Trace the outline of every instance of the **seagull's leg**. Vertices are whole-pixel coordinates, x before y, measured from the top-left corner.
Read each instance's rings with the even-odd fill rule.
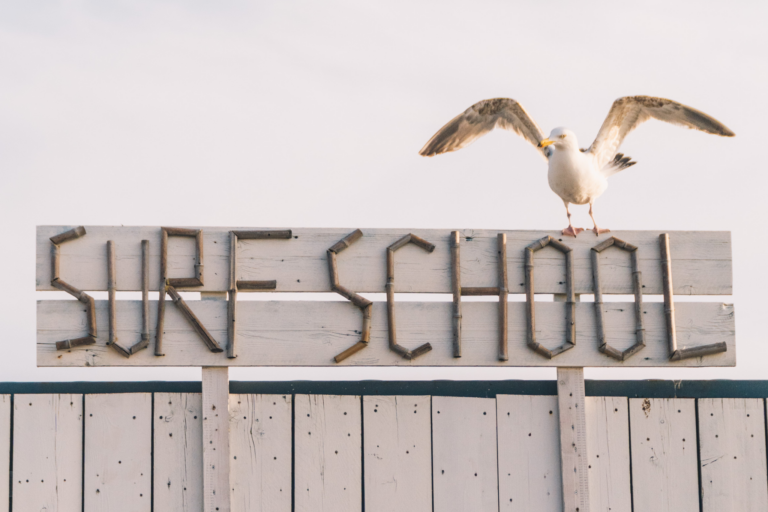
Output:
[[[593,207],[591,202],[589,212],[590,216],[593,220],[594,226],[592,230],[595,234],[597,237],[601,234],[610,232],[610,229],[600,229],[597,225],[593,215]]]
[[[568,227],[562,230],[562,234],[566,236],[571,236],[576,237],[578,233],[579,233],[585,230],[582,228],[573,228],[571,221],[571,214],[569,210],[569,203],[564,201],[566,209],[569,224]]]

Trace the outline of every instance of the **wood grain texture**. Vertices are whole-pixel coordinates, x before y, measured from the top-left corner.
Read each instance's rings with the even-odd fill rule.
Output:
[[[631,491],[628,402],[626,397],[586,397],[587,438],[587,451],[589,464],[590,508],[591,512],[631,512],[632,508]]]
[[[630,415],[632,472],[634,512],[699,512],[698,460],[697,456],[695,404],[693,399],[629,399]]]
[[[496,421],[496,403],[495,399],[455,397],[436,397],[432,399],[433,476],[434,512],[495,512],[499,511]]]
[[[82,509],[82,470],[83,396],[70,394],[55,395],[51,394],[20,394],[14,396],[14,439],[13,498],[14,510],[57,512],[64,512]]]
[[[766,472],[765,420],[763,399],[698,399],[700,461],[701,467],[701,485],[703,512],[727,511],[755,512],[768,510],[768,476]]]
[[[497,395],[498,460],[499,486],[499,502],[500,510],[506,512],[562,512],[562,487],[560,473],[559,417],[556,396]]]
[[[10,475],[9,477],[11,448],[10,444],[11,438],[11,395],[0,395],[0,512],[9,512],[9,507],[10,485],[9,487]]]
[[[417,246],[407,246],[397,252],[398,292],[451,293],[450,230],[364,229],[362,238],[346,250],[338,265],[346,287],[357,292],[383,292],[386,281],[386,247],[411,232],[437,245],[428,259]],[[277,280],[277,292],[321,292],[331,290],[325,251],[353,230],[341,229],[293,229],[293,240],[238,240],[238,280]],[[141,289],[141,239],[149,240],[151,249],[151,281],[155,287],[160,283],[160,227],[123,227],[93,226],[87,227],[87,235],[61,246],[61,276],[83,290],[107,290],[106,263],[102,255],[106,240],[114,240],[120,248],[118,259],[121,276],[118,290],[137,291]],[[675,294],[730,295],[733,287],[730,232],[670,232]],[[497,237],[500,232],[507,234],[507,257],[510,294],[523,294],[523,247],[546,235],[562,239],[558,231],[509,231],[461,229],[461,281],[476,287],[497,287]],[[223,291],[229,289],[229,228],[204,227],[205,285],[200,291]],[[645,293],[660,294],[662,289],[658,244],[659,231],[619,231],[611,234],[637,246]],[[608,251],[600,256],[603,293],[632,294],[631,265],[629,255],[619,251]],[[563,255],[551,248],[545,248],[536,255],[536,293],[565,293]],[[574,251],[575,293],[594,293],[589,249],[610,235],[586,236],[563,240]],[[69,226],[37,226],[36,290],[51,290],[51,254],[49,237],[67,230]],[[193,275],[196,260],[194,238],[169,237],[168,272],[171,278]]]
[[[508,303],[509,341],[509,361],[498,361],[498,305],[491,302],[466,302],[462,304],[463,353],[461,358],[453,358],[452,302],[402,302],[397,305],[399,334],[413,347],[429,342],[434,350],[409,362],[388,349],[385,303],[374,303],[370,347],[343,361],[343,365],[405,366],[734,366],[736,358],[734,307],[718,303],[681,302],[677,304],[678,339],[682,345],[701,345],[725,341],[729,352],[672,362],[668,360],[665,320],[662,303],[644,303],[647,348],[627,361],[621,362],[599,353],[593,303],[576,303],[577,346],[551,360],[534,353],[526,345],[525,302]],[[333,358],[360,338],[360,310],[348,302],[243,301],[238,304],[239,349],[237,359],[228,359],[225,354],[210,353],[189,324],[174,307],[166,308],[164,357],[155,357],[151,351],[142,351],[127,359],[107,349],[104,331],[95,345],[56,352],[54,342],[83,332],[82,304],[76,301],[38,301],[38,366],[335,366]],[[615,347],[621,350],[632,345],[636,340],[633,303],[605,303],[605,328]],[[537,306],[537,340],[549,347],[561,346],[565,333],[565,303],[540,302]],[[206,326],[210,333],[223,345],[227,335],[227,301],[188,301],[190,307]],[[141,301],[117,301],[120,340],[141,339]],[[107,324],[107,301],[97,301],[97,321]],[[151,326],[155,326],[156,309],[153,305]]]
[[[292,442],[291,432],[292,426],[292,395],[283,395],[232,394],[229,398],[230,428],[230,464],[231,506],[233,512],[291,512]]]
[[[86,512],[150,512],[151,500],[152,396],[148,393],[126,393],[122,394],[88,394],[85,398],[84,508]]]
[[[294,474],[294,511],[299,512],[358,512],[362,510],[362,457],[361,404],[359,396],[303,395],[295,395]]]
[[[229,415],[228,411],[229,401],[229,385],[228,368],[202,367],[202,409],[203,413],[202,436],[203,485],[203,496],[204,512],[230,512],[230,484]]]
[[[365,510],[371,512],[432,512],[431,400],[429,396],[364,396],[363,401],[364,426]]]
[[[154,393],[154,459],[154,510],[172,510],[182,512],[203,512],[202,413],[202,396],[198,393]]]
[[[564,512],[589,512],[590,503],[589,494],[589,481],[587,447],[584,368],[557,368],[557,379],[561,465]]]

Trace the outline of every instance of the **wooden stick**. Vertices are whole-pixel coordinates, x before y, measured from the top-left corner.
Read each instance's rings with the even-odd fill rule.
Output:
[[[573,251],[568,247],[565,253],[566,265],[566,292],[567,296],[566,307],[566,343],[576,346],[576,325],[575,321],[576,317],[575,308],[576,307],[573,262]]]
[[[147,347],[149,342],[149,325],[150,321],[149,306],[149,287],[150,269],[149,265],[150,253],[150,246],[149,240],[142,240],[141,244],[142,252],[142,326],[141,341],[131,348],[132,354],[135,348],[137,351]],[[139,347],[142,342],[144,345]]]
[[[269,231],[261,230],[237,230],[232,232],[237,237],[246,240],[278,239],[290,239],[293,237],[292,230],[273,230]]]
[[[409,234],[399,239],[395,242],[388,246],[388,250],[393,252],[401,248],[406,245],[411,241],[412,236],[413,235]]]
[[[202,229],[197,232],[195,237],[196,241],[197,258],[195,268],[195,277],[199,282],[199,286],[203,286],[204,282],[204,271],[203,256],[204,252],[203,239],[203,231]]]
[[[60,278],[60,253],[59,246],[55,244],[51,244],[51,259],[52,263],[51,270],[51,280],[52,282]]]
[[[329,277],[332,291],[339,286],[338,268],[336,258],[336,252],[332,251],[329,248],[327,251],[327,257],[329,273]]]
[[[108,312],[109,324],[108,345],[117,342],[116,329],[116,290],[117,286],[116,279],[116,254],[114,241],[110,240],[107,243],[107,258],[108,280]]]
[[[338,286],[333,290],[352,302],[356,306],[360,308],[368,307],[367,306],[373,303],[372,302],[342,286]]]
[[[210,351],[216,353],[224,351],[192,311],[173,286],[168,286],[167,290],[173,301],[177,306],[203,340],[208,347]]]
[[[328,249],[328,251],[338,254],[347,248],[353,243],[363,236],[362,230],[358,229],[346,236],[338,242]]]
[[[64,350],[74,348],[79,346],[92,345],[96,343],[95,338],[90,336],[83,337],[67,340],[60,341],[55,344],[57,350]]]
[[[168,236],[179,236],[196,237],[200,230],[196,229],[183,228],[167,227],[161,227],[162,230],[166,232]]]
[[[349,348],[334,357],[334,362],[339,363],[368,346],[367,342],[359,341]]]
[[[229,290],[236,289],[237,271],[237,251],[238,235],[234,231],[230,231],[230,257]]]
[[[128,358],[132,355],[131,349],[126,349],[120,345],[120,344],[115,341],[115,342],[109,344],[116,352],[123,356],[127,358]]]
[[[645,346],[645,332],[643,316],[642,279],[642,274],[639,269],[639,265],[637,247],[627,244],[627,248],[630,252],[632,268],[633,284],[633,289],[635,301],[636,341],[635,347],[631,347],[625,351],[624,360],[628,357],[641,349]]]
[[[700,357],[713,354],[725,352],[727,351],[727,345],[725,341],[702,346],[678,349],[672,356],[670,359],[673,361],[677,361],[695,357]]]
[[[164,321],[165,301],[167,290],[167,285],[164,280],[163,283],[160,287],[158,306],[155,352],[155,356],[164,356],[163,348],[162,346],[164,330]]]
[[[367,343],[370,341],[370,337],[372,321],[372,304],[370,304],[363,309],[363,321],[362,330],[361,341]]]
[[[88,327],[88,332],[90,337],[97,338],[97,329],[96,310],[95,303],[94,299],[90,296],[86,294],[87,301],[86,302],[86,307]]]
[[[462,326],[461,299],[462,291],[460,269],[460,235],[458,231],[452,231],[450,238],[451,256],[452,278],[453,306],[452,322],[453,332],[453,357],[457,358],[461,357],[461,330]]]
[[[276,280],[266,280],[264,281],[237,281],[236,286],[237,291],[251,291],[276,290]]]
[[[88,295],[83,291],[78,289],[61,279],[57,279],[51,283],[52,286],[68,293],[72,296],[79,300],[80,302],[87,303],[88,299]]]
[[[435,245],[415,235],[410,234],[410,242],[425,250],[429,253],[432,253],[435,249]]]
[[[591,249],[591,259],[593,275],[594,291],[594,302],[596,326],[596,332],[598,340],[598,350],[603,353],[607,354],[615,359],[616,358],[614,352],[620,352],[614,349],[611,353],[606,352],[606,348],[607,344],[604,325],[604,319],[602,285],[600,271],[599,258],[600,246],[608,247],[613,244],[605,245],[608,240]]]
[[[669,351],[670,357],[674,357],[678,349],[677,344],[673,291],[671,261],[671,255],[669,243],[669,236],[666,232],[659,236],[663,289],[668,341]]]
[[[497,296],[501,293],[499,287],[462,287],[460,295],[463,296]]]
[[[498,289],[499,295],[499,349],[498,358],[502,361],[508,361],[508,288],[507,265],[506,240],[506,234],[500,232],[497,236],[498,255],[497,253],[498,265],[498,275],[499,285]]]
[[[142,339],[142,340],[132,346],[129,351],[131,355],[136,353],[148,347],[149,343],[149,341],[147,338],[146,340]]]
[[[167,280],[169,285],[172,286],[181,288],[182,287],[194,287],[203,285],[202,281],[196,277],[194,278],[168,278]]]
[[[84,226],[79,226],[60,234],[50,238],[50,241],[55,245],[59,245],[64,242],[76,239],[85,235],[86,233]]]
[[[236,327],[237,305],[237,289],[234,288],[228,291],[228,321],[227,325],[228,329],[228,336],[227,357],[232,359],[237,357],[237,331]]]

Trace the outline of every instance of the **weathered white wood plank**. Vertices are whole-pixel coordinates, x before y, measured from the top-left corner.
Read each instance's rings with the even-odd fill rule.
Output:
[[[345,365],[465,366],[732,366],[736,363],[734,306],[717,303],[680,302],[676,304],[678,343],[684,347],[726,341],[729,352],[674,362],[669,362],[663,303],[644,303],[647,348],[622,363],[598,352],[593,303],[576,303],[577,346],[551,360],[534,353],[526,345],[525,303],[509,302],[509,362],[498,361],[497,304],[489,302],[466,302],[463,306],[463,357],[454,359],[452,349],[451,302],[404,302],[397,304],[398,336],[404,346],[413,347],[428,342],[434,347],[430,352],[409,362],[388,349],[386,304],[375,302],[370,346],[341,363]],[[65,351],[55,351],[55,341],[83,335],[85,318],[81,302],[73,301],[38,301],[38,366],[334,366],[333,357],[360,339],[361,311],[349,302],[241,301],[238,306],[239,356],[229,360],[224,353],[212,354],[173,304],[166,305],[164,345],[165,356],[156,358],[152,350],[144,350],[126,359],[106,345],[107,301],[96,301],[99,336],[97,344]],[[621,350],[635,343],[634,309],[631,303],[605,303],[605,327],[612,345]],[[541,301],[536,307],[538,340],[550,347],[561,345],[565,334],[565,304]],[[227,345],[226,301],[187,301],[190,307],[222,346]],[[141,303],[137,301],[117,301],[117,312],[120,340],[139,340],[141,325]],[[151,325],[155,326],[155,308],[153,303]]]
[[[364,427],[365,510],[371,512],[432,512],[432,500],[431,400],[429,396],[364,396],[363,401]]]
[[[436,397],[432,398],[433,480],[434,512],[496,512],[499,508],[496,421],[496,404],[494,399],[457,397]]]
[[[560,453],[558,404],[556,396],[497,395],[497,407],[499,494],[500,511],[508,512],[562,512],[562,486],[560,472]]]
[[[386,281],[386,247],[410,231],[436,245],[436,251],[427,255],[415,247],[403,247],[397,254],[398,292],[451,293],[449,239],[451,230],[363,229],[364,236],[339,256],[339,268],[343,286],[358,292],[383,292]],[[238,280],[277,280],[277,290],[288,292],[316,292],[331,291],[325,251],[356,228],[316,229],[297,228],[293,240],[241,240],[238,245]],[[160,227],[88,226],[86,236],[61,245],[61,277],[66,281],[84,290],[107,290],[105,249],[106,240],[114,240],[117,248],[118,290],[140,291],[141,240],[149,239],[151,251],[151,286],[155,291],[159,283]],[[730,295],[732,288],[731,243],[729,232],[673,232],[670,236],[675,293]],[[497,286],[496,236],[502,232],[507,234],[507,256],[510,293],[524,293],[523,248],[546,235],[562,238],[558,231],[504,231],[464,229],[461,233],[461,278],[464,286]],[[575,293],[594,293],[589,252],[592,246],[612,235],[638,246],[645,293],[662,294],[658,241],[659,231],[618,231],[598,238],[587,236],[562,239],[574,252]],[[229,230],[250,228],[204,227],[205,285],[201,291],[227,291],[229,275]],[[610,250],[600,255],[603,293],[632,294],[632,285],[629,256],[621,251]],[[546,248],[536,254],[536,292],[541,293],[565,293],[565,284],[562,253]],[[50,238],[74,226],[38,226],[37,231],[37,253],[36,276],[37,290],[51,290]],[[192,276],[196,250],[191,238],[170,236],[168,260],[169,277]]]
[[[561,471],[563,491],[563,508],[565,512],[589,512],[589,482],[587,448],[585,392],[584,383],[584,368],[557,368],[557,378],[561,465]]]
[[[229,396],[230,428],[230,466],[231,506],[233,512],[291,512],[292,444],[291,432],[292,426],[292,395],[283,395],[234,394]]]
[[[294,472],[295,476],[294,505],[296,512],[356,512],[362,510],[362,475],[361,404],[358,396],[302,395],[295,395]]]
[[[10,491],[9,481],[10,459],[11,448],[10,444],[11,436],[11,395],[0,395],[0,512],[8,512]]]
[[[151,508],[151,461],[152,396],[148,393],[126,393],[122,394],[88,394],[85,398],[85,407],[84,512],[149,512]]]
[[[47,512],[82,510],[82,465],[83,395],[63,394],[59,395],[45,394],[19,395],[14,396],[14,439],[13,504],[14,510],[34,511],[43,510]]]
[[[203,489],[204,512],[230,512],[230,479],[229,420],[229,386],[228,367],[202,367],[202,399],[203,421],[202,427]]]
[[[586,397],[587,438],[587,450],[589,463],[590,507],[591,512],[632,512],[631,497],[628,402],[626,397]]]
[[[697,512],[699,507],[695,404],[693,399],[629,399],[634,512]]]
[[[701,474],[702,504],[704,512],[737,511],[744,512],[768,511],[768,476],[766,472],[766,458],[764,401],[760,399],[717,399],[698,399],[699,439]]]
[[[203,512],[202,413],[202,398],[200,393],[154,393],[154,510],[172,510],[182,512]]]

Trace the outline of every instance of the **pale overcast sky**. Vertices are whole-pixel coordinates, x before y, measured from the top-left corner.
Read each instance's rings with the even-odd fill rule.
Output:
[[[658,95],[683,102],[718,118],[738,135],[728,140],[651,121],[629,136],[621,149],[640,163],[612,178],[609,190],[595,207],[601,226],[617,229],[728,230],[733,232],[734,296],[709,299],[736,303],[738,367],[722,369],[587,369],[587,378],[766,379],[766,288],[765,195],[768,184],[761,148],[768,138],[766,126],[768,78],[767,2],[413,2],[332,2],[293,1],[227,2],[134,1],[3,2],[0,7],[0,208],[5,243],[0,254],[4,292],[0,297],[0,330],[5,348],[0,368],[2,381],[173,379],[199,379],[199,369],[52,369],[35,367],[34,229],[37,224],[545,229],[562,229],[566,221],[561,201],[547,186],[546,165],[525,141],[505,132],[493,133],[460,152],[431,159],[420,158],[416,152],[443,123],[480,99],[502,96],[518,99],[546,132],[561,124],[572,129],[585,147],[592,141],[614,98],[634,94]],[[232,379],[448,379],[554,378],[553,369],[357,368],[310,369],[232,369]],[[576,225],[591,226],[584,206],[574,208]]]

